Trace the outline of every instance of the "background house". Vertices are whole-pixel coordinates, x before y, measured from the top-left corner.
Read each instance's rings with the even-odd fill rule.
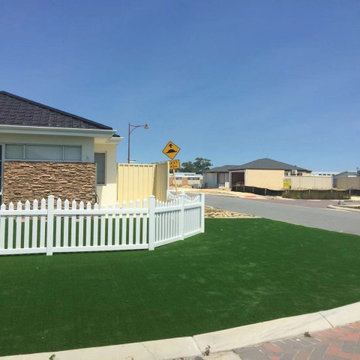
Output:
[[[284,188],[284,178],[287,176],[309,176],[312,171],[297,166],[281,162],[267,158],[262,158],[242,165],[237,168],[230,171],[230,187],[238,185],[251,186],[276,190],[280,190]]]
[[[360,171],[359,169],[356,171],[346,171],[339,173],[338,174],[334,176],[334,187],[341,189],[347,189],[345,190],[352,189],[360,189]]]
[[[293,177],[310,176],[312,171],[297,166],[281,162],[267,158],[257,159],[257,160],[240,165],[226,165],[219,167],[212,168],[204,173],[204,186],[211,188],[223,187],[230,188],[234,186],[251,186],[276,190],[284,189],[284,182],[285,178]]]
[[[187,186],[196,188],[200,188],[202,185],[203,179],[203,175],[194,173],[176,172],[175,175],[175,180],[173,174],[174,173],[169,173],[169,183],[171,186],[175,186],[175,181],[177,186]]]
[[[40,199],[51,194],[62,199],[92,201],[98,200],[101,204],[114,203],[117,197],[117,167],[116,154],[117,144],[123,139],[110,127],[0,90],[0,123],[1,199],[3,203]]]
[[[229,175],[231,170],[237,168],[242,165],[223,165],[225,166],[215,167],[204,172],[203,182],[203,186],[206,188],[215,188],[224,187],[229,188]]]

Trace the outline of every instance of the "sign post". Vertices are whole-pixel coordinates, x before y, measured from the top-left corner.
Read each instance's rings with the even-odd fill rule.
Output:
[[[178,194],[177,183],[175,172],[175,168],[176,169],[180,168],[180,163],[179,159],[174,160],[174,159],[180,150],[180,148],[172,142],[170,140],[162,151],[163,153],[171,159],[171,161],[169,161],[169,167],[173,172],[173,177],[175,184],[176,195]]]

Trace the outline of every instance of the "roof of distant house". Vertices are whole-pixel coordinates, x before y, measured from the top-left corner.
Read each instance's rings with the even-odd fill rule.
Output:
[[[268,158],[262,158],[254,161],[243,164],[235,169],[232,170],[254,169],[273,170],[294,170],[305,171],[309,172],[312,170],[309,170],[293,165],[281,162]]]
[[[205,171],[204,172],[222,172],[226,173],[232,170],[233,169],[238,168],[242,165],[223,165],[225,166],[215,167]]]
[[[340,173],[339,173],[334,176],[337,177],[357,177],[358,175],[358,173],[357,172],[349,171],[345,171]]]
[[[63,128],[86,129],[91,129],[114,130],[110,127],[99,123],[73,114],[69,113],[63,111],[4,91],[0,91],[0,125],[30,126],[37,127],[56,127]],[[115,134],[114,136],[119,136]]]

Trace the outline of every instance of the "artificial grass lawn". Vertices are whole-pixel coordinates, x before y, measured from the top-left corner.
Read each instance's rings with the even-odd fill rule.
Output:
[[[42,255],[0,257],[0,355],[27,353],[116,344],[197,334],[282,317],[332,308],[360,300],[360,237],[298,226],[264,219],[208,219],[206,223],[206,233],[158,248],[154,251],[137,251],[105,253],[59,254],[49,257]]]

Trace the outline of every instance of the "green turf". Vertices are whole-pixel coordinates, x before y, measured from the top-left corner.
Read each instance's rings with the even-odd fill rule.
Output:
[[[59,254],[49,257],[43,255],[2,257],[0,261],[0,355],[37,352],[106,345],[197,334],[287,316],[336,307],[360,300],[360,237],[308,228],[262,219],[211,219],[206,222],[206,233],[150,251],[136,251],[107,253]]]

